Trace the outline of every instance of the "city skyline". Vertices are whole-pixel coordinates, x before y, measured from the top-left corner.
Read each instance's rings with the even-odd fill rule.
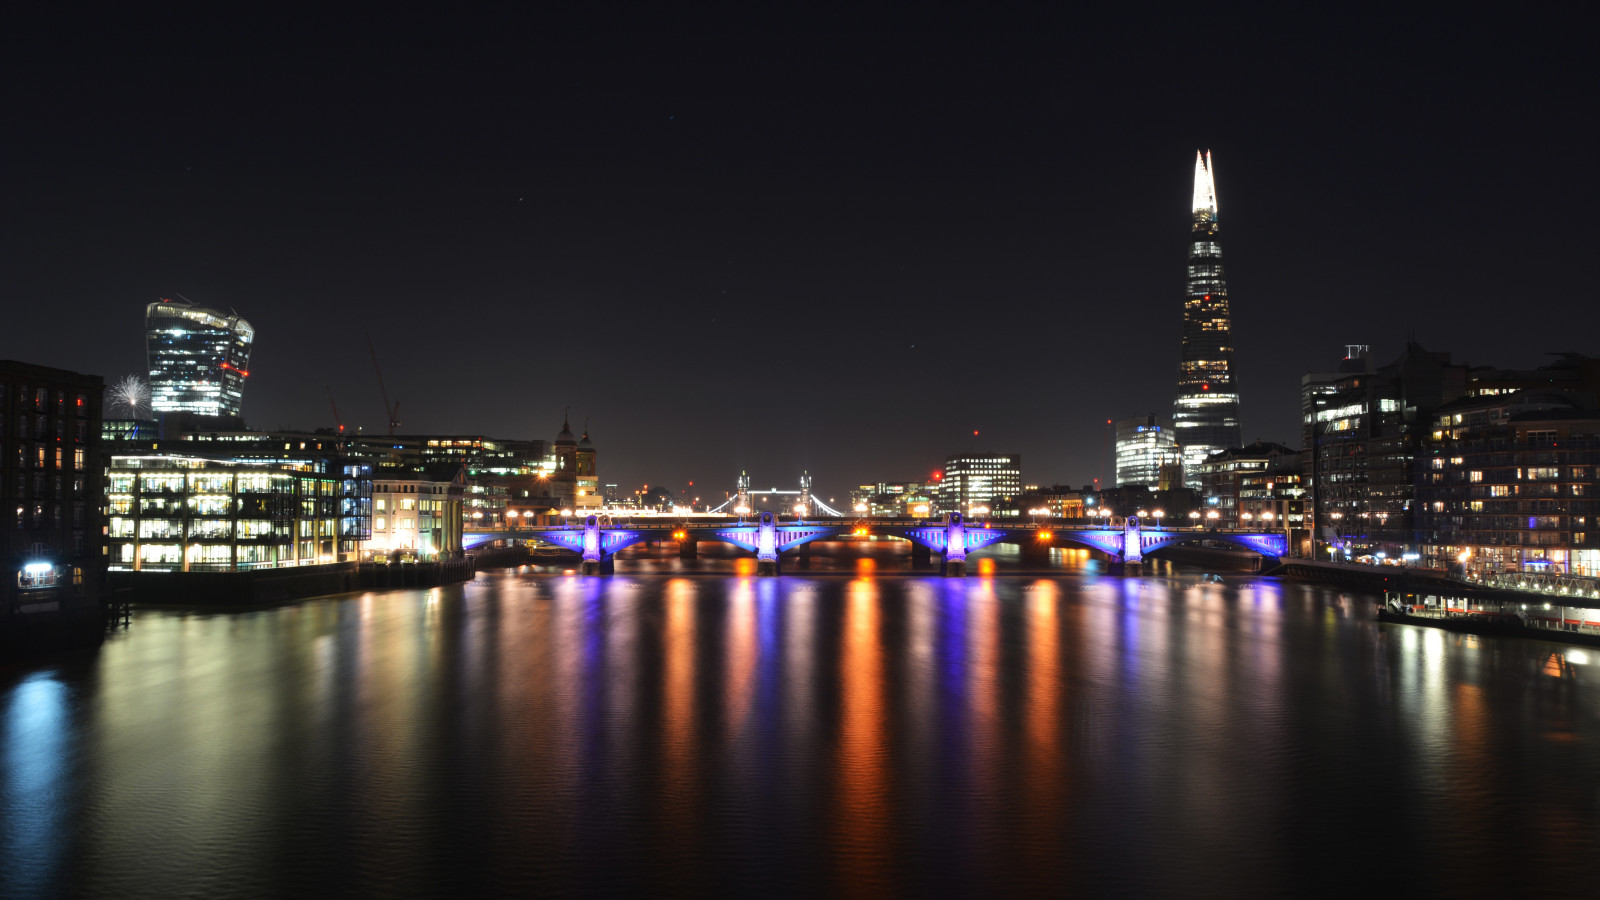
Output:
[[[1168,408],[1180,345],[1179,268],[1194,146],[1224,159],[1243,439],[1295,442],[1300,374],[1331,369],[1347,343],[1369,344],[1380,364],[1400,354],[1408,337],[1476,364],[1534,367],[1547,351],[1596,352],[1593,337],[1562,324],[1583,321],[1593,297],[1580,264],[1595,227],[1574,198],[1593,183],[1578,154],[1596,127],[1580,116],[1576,56],[1501,43],[1486,22],[1391,18],[1379,33],[1352,19],[1274,33],[1221,20],[1178,20],[1061,55],[1050,40],[1088,32],[929,32],[912,41],[812,27],[776,39],[761,28],[553,26],[525,48],[485,27],[386,25],[379,41],[361,20],[255,21],[247,37],[222,15],[178,24],[132,19],[125,28],[46,27],[15,61],[32,75],[18,116],[39,125],[6,167],[9,329],[0,356],[115,378],[144,369],[139,317],[146,303],[178,293],[245,317],[259,330],[244,417],[255,429],[332,427],[328,388],[348,423],[384,428],[378,381],[362,343],[371,332],[405,431],[551,439],[565,405],[585,410],[603,454],[601,481],[731,485],[739,470],[782,487],[807,471],[836,494],[859,482],[924,478],[951,453],[1021,453],[1027,482],[1084,484],[1102,475],[1106,420]],[[1486,327],[1497,304],[1539,311],[1523,328]],[[1496,189],[1467,191],[1492,158]],[[1193,46],[1209,49],[1203,77],[1191,71]]]

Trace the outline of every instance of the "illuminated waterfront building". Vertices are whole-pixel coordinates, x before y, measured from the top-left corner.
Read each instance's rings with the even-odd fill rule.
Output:
[[[1169,425],[1163,425],[1153,413],[1146,416],[1120,420],[1116,423],[1116,466],[1115,470],[1116,486],[1143,485],[1155,490],[1160,484],[1163,467],[1180,460],[1176,434]]]
[[[240,452],[229,457],[189,454],[163,441],[161,451],[143,450],[111,455],[106,479],[110,569],[114,571],[235,571],[332,563],[351,560],[370,536],[371,468],[314,451],[282,451],[274,447],[237,448]],[[278,458],[251,458],[265,449]]]
[[[373,473],[371,539],[363,546],[363,558],[386,558],[394,562],[429,562],[462,556],[462,533],[469,486],[464,465],[446,462],[417,467],[404,466],[382,467]]]
[[[1173,423],[1181,446],[1188,485],[1198,487],[1197,468],[1206,456],[1242,444],[1239,417],[1239,396],[1235,382],[1231,317],[1220,244],[1214,172],[1208,152],[1203,156],[1197,151],[1194,178],[1191,241],[1188,260],[1183,332]]]
[[[970,515],[1018,516],[1014,501],[1022,494],[1019,454],[973,454],[948,457],[937,487],[938,511],[942,513],[959,512]]]
[[[1271,471],[1298,473],[1301,466],[1300,454],[1283,445],[1259,440],[1248,446],[1233,448],[1208,456],[1198,469],[1204,513],[1211,524],[1234,528],[1244,525],[1243,513],[1249,511],[1240,504],[1245,480],[1253,475],[1263,475]],[[1216,521],[1209,520],[1209,513],[1215,511],[1220,515]],[[1271,509],[1258,504],[1252,517],[1264,509]],[[1264,500],[1263,494],[1252,499]]]
[[[927,515],[934,505],[932,494],[922,482],[879,482],[861,485],[850,494],[851,512],[874,517],[893,517]]]
[[[163,300],[147,305],[147,356],[152,410],[157,417],[170,412],[212,417],[240,417],[244,382],[249,374],[249,360],[254,334],[252,326],[240,316],[200,307],[185,300]]]
[[[1498,573],[1535,573],[1551,576],[1600,577],[1600,409],[1600,359],[1570,355],[1559,362],[1528,373],[1475,369],[1469,376],[1466,396],[1436,408],[1417,463],[1415,528],[1424,565],[1482,576]]]
[[[1464,395],[1468,367],[1452,363],[1449,352],[1429,352],[1412,341],[1398,360],[1369,372],[1363,359],[1345,359],[1335,380],[1313,398],[1310,446],[1306,447],[1309,490],[1314,500],[1311,516],[1319,558],[1327,558],[1331,547],[1339,558],[1383,555],[1398,559],[1417,550],[1413,528],[1414,464],[1433,410]]]

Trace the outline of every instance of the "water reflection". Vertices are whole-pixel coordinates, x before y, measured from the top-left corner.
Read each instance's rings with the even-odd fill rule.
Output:
[[[1518,874],[1536,870],[1554,892],[1584,884],[1600,852],[1593,796],[1575,786],[1600,783],[1600,698],[1585,678],[1593,653],[1544,643],[1479,639],[1370,621],[1371,599],[1263,579],[1032,577],[942,579],[853,568],[842,575],[585,577],[493,575],[463,587],[367,594],[230,617],[146,613],[96,656],[0,680],[1,894],[584,893],[1002,894],[1032,892],[1289,894],[1315,884],[1356,887],[1358,866],[1327,869],[1330,860],[1367,858],[1375,841],[1429,858],[1387,886],[1429,893],[1516,892]]]
[[[9,691],[0,719],[0,759],[4,760],[0,797],[0,834],[4,834],[4,865],[0,867],[0,895],[19,898],[52,896],[59,880],[63,853],[67,851],[69,834],[63,826],[71,799],[67,688],[47,671],[27,678]]]

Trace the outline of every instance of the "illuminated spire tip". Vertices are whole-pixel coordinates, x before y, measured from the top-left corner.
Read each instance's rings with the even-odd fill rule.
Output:
[[[1217,219],[1217,208],[1214,175],[1210,153],[1197,150],[1196,157],[1192,209],[1198,221],[1202,215],[1211,220]]]

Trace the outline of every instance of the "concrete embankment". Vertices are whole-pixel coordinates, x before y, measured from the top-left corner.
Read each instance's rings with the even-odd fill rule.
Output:
[[[112,572],[107,576],[110,586],[136,604],[168,606],[216,606],[239,607],[271,605],[370,588],[429,586],[470,580],[474,573],[472,560],[463,558],[427,563],[386,565],[349,563],[231,572]]]

